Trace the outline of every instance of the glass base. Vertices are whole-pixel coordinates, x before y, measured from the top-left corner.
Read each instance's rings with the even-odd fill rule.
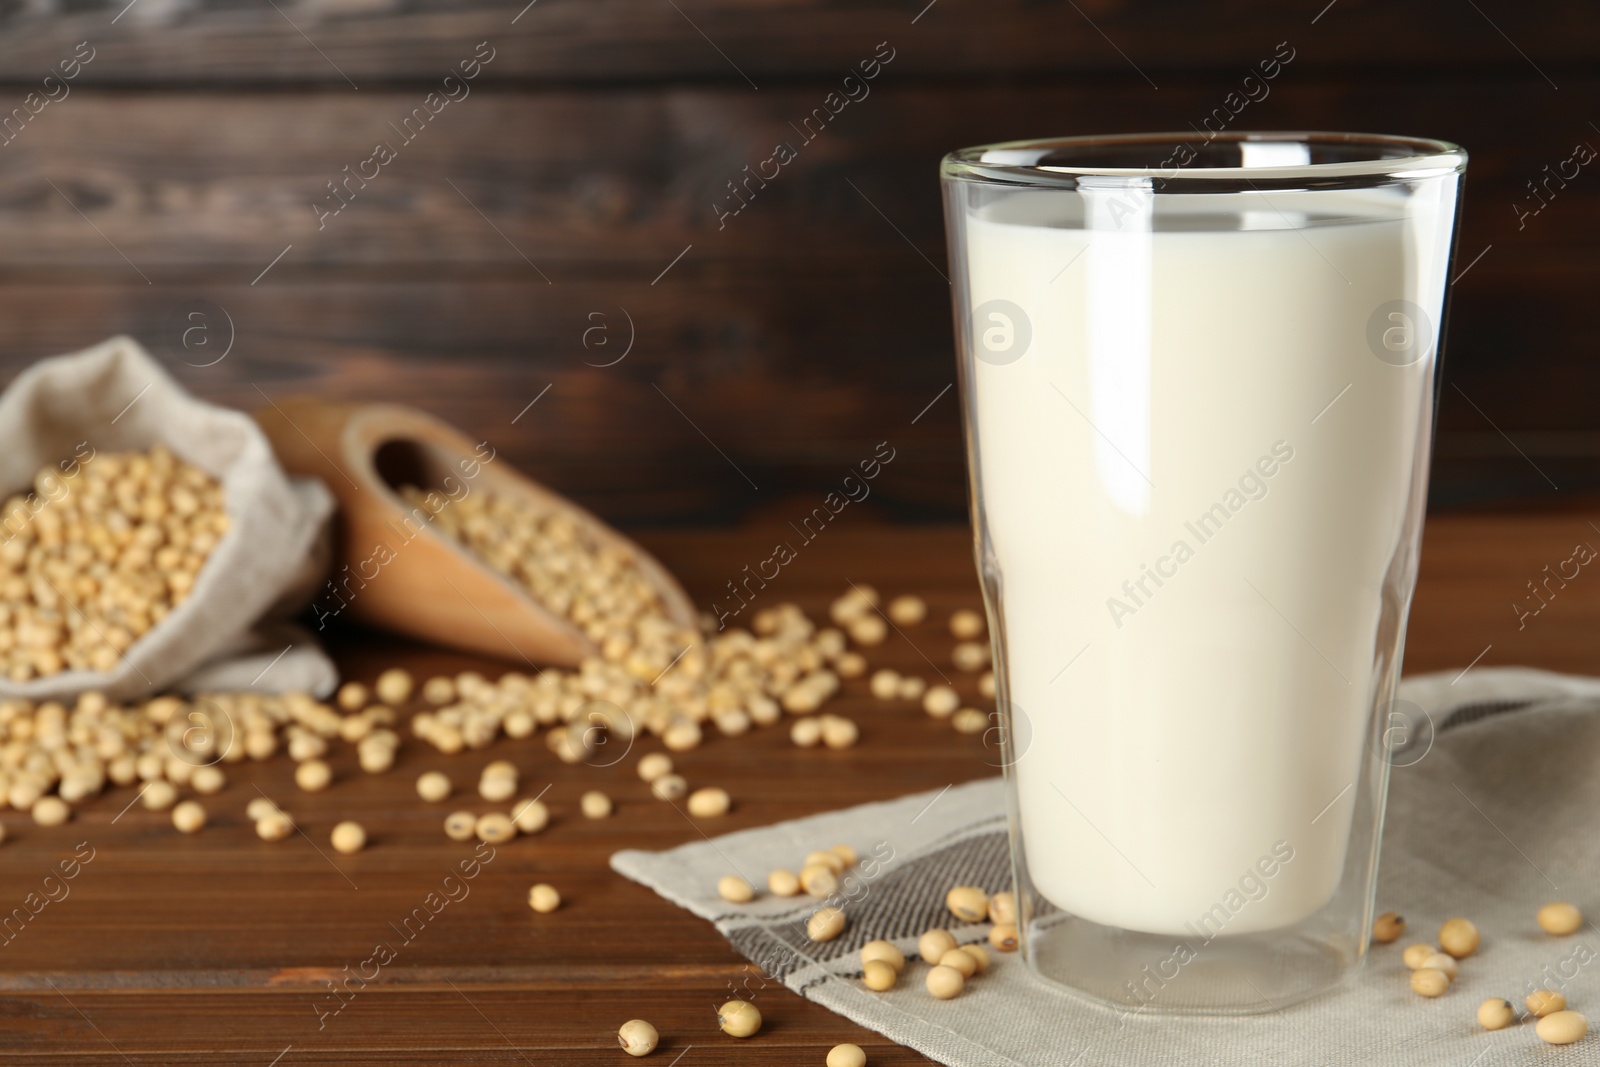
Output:
[[[1031,969],[1047,980],[1128,1014],[1192,1014],[1235,1015],[1271,1012],[1335,988],[1359,971],[1360,956],[1320,938],[1291,929],[1202,940],[1122,930],[1059,914],[1031,922],[1022,951]]]

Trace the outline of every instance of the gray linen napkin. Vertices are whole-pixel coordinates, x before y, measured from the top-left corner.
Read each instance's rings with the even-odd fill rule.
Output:
[[[1546,936],[1533,920],[1537,907],[1550,900],[1570,900],[1590,915],[1600,912],[1600,681],[1522,669],[1482,669],[1462,676],[1429,674],[1402,683],[1400,697],[1422,708],[1433,728],[1415,731],[1412,748],[1394,760],[1381,864],[1379,903],[1408,917],[1407,937],[1374,949],[1357,981],[1306,1003],[1245,1017],[1177,1017],[1119,1011],[1063,993],[1035,978],[1016,955],[1003,955],[957,999],[939,1003],[924,991],[917,962],[893,991],[879,994],[862,987],[857,951],[866,940],[886,936],[913,957],[916,937],[928,927],[947,926],[964,942],[982,940],[988,928],[952,926],[941,897],[951,884],[1005,887],[1009,874],[1002,784],[992,779],[736,833],[662,852],[620,851],[612,867],[714,924],[762,973],[747,982],[753,993],[772,980],[937,1061],[962,1067],[1128,1064],[1393,1064],[1468,1067],[1531,1063],[1600,1064],[1600,1033],[1561,1050],[1541,1043],[1528,1023],[1489,1033],[1474,1025],[1477,1004],[1492,996],[1517,1003],[1533,988],[1555,988],[1600,1025],[1600,936],[1591,924],[1569,937]],[[739,872],[759,887],[773,867],[792,867],[805,852],[842,842],[859,849],[863,865],[843,887],[852,925],[837,941],[818,945],[806,940],[803,923],[815,904],[763,895],[750,905],[729,905],[714,892],[718,877]],[[1413,940],[1430,940],[1445,917],[1472,916],[1483,932],[1483,945],[1445,996],[1428,1001],[1411,993],[1400,950]]]

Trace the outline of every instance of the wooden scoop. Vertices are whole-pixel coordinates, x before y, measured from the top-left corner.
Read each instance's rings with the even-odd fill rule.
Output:
[[[684,590],[661,564],[594,515],[517,472],[486,443],[478,444],[428,413],[393,404],[337,404],[311,399],[280,401],[254,414],[287,471],[320,478],[339,501],[342,526],[332,579],[319,590],[313,609],[320,624],[337,617],[354,618],[432,642],[506,659],[570,667],[599,651],[581,630],[543,605],[511,578],[483,563],[464,545],[433,527],[428,512],[399,496],[399,487],[410,484],[448,500],[479,492],[524,499],[541,512],[563,512],[601,543],[627,549],[658,592],[669,616],[680,625],[695,626],[696,613]]]

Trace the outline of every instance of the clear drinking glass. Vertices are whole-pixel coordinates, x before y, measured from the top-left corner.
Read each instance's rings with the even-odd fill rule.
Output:
[[[1465,152],[1439,141],[1322,132],[1076,138],[978,147],[949,154],[942,167],[978,563],[995,646],[1022,951],[1038,974],[1129,1012],[1237,1013],[1270,1010],[1328,989],[1358,970],[1368,943],[1395,710],[1392,706],[1419,550],[1440,343]]]

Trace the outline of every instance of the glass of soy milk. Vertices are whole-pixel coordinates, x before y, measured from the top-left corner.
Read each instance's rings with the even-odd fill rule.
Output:
[[[1092,137],[992,145],[953,152],[942,164],[978,567],[994,636],[1022,951],[1038,974],[1131,1014],[1266,1012],[1332,987],[1358,970],[1368,945],[1390,750],[1408,719],[1393,704],[1418,555],[1446,297],[1465,152],[1442,141],[1323,132]]]

